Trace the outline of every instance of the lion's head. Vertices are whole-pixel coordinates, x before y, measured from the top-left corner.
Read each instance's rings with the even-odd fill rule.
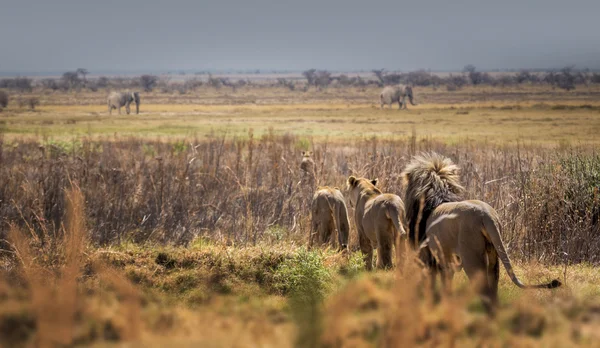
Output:
[[[302,151],[302,159],[300,165],[300,169],[302,170],[303,174],[313,174],[314,172],[315,167],[315,163],[312,157],[312,151]]]
[[[406,192],[404,202],[406,206],[406,218],[409,228],[409,239],[412,243],[421,242],[425,239],[425,231],[427,219],[433,210],[443,203],[463,200],[460,197],[464,190],[463,186],[459,183],[459,168],[448,158],[434,152],[430,153],[423,153],[414,157],[406,167],[402,173],[403,181],[406,188]],[[415,227],[418,222],[418,228]]]
[[[350,176],[347,181],[347,184],[349,192],[349,198],[351,206],[355,207],[361,194],[361,193],[369,195],[380,194],[382,193],[376,186],[378,179],[357,178],[353,176]]]

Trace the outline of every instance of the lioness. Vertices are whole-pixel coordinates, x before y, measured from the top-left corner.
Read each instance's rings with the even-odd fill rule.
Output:
[[[349,225],[347,209],[343,195],[337,187],[333,188],[325,186],[323,187],[318,187],[313,197],[311,212],[312,217],[311,230],[309,241],[311,247],[316,237],[318,245],[331,242],[335,246],[334,234],[337,229],[338,248],[342,250],[346,249],[348,244],[349,229]]]
[[[409,242],[419,250],[419,257],[429,268],[432,275],[432,285],[435,289],[435,279],[439,271],[444,283],[451,280],[456,266],[463,268],[471,281],[479,274],[485,276],[480,292],[486,308],[491,311],[497,303],[499,274],[498,257],[503,264],[513,283],[522,288],[556,288],[562,284],[557,280],[540,285],[524,285],[515,275],[500,234],[501,227],[497,212],[487,203],[477,200],[462,201],[460,197],[464,189],[459,183],[459,168],[449,159],[435,153],[418,155],[407,165],[402,174],[406,190],[405,201],[407,205],[406,218],[409,228]]]
[[[312,151],[302,151],[302,159],[300,164],[301,174],[301,182],[310,185],[314,187],[315,186],[316,176],[315,167],[315,163],[312,157]]]
[[[399,196],[392,194],[384,194],[376,187],[377,179],[372,180],[350,176],[347,181],[350,192],[350,202],[355,210],[355,223],[358,233],[360,249],[364,255],[367,271],[372,269],[373,250],[376,246],[378,252],[377,263],[377,268],[392,268],[392,246],[398,247],[400,236],[405,234],[405,229],[401,219],[404,214],[404,205]]]

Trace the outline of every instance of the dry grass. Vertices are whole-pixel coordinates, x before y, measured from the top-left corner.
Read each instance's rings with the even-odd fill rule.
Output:
[[[452,141],[468,138],[498,143],[514,143],[518,140],[546,144],[555,144],[561,141],[597,143],[600,130],[600,106],[583,107],[579,105],[557,104],[525,106],[486,104],[459,107],[435,105],[417,106],[407,111],[381,110],[375,106],[334,104],[249,106],[162,105],[145,105],[140,115],[107,116],[105,110],[92,106],[43,106],[33,113],[25,113],[0,119],[7,140],[18,137],[41,137],[66,140],[83,136],[95,138],[111,136],[160,137],[171,139],[185,137],[203,137],[212,133],[225,133],[230,136],[245,137],[250,128],[258,137],[271,131],[278,134],[292,133],[296,135],[343,142],[345,138],[377,136],[396,139],[408,136],[414,131],[421,135]]]
[[[38,95],[41,105],[33,112],[13,106],[3,111],[0,123],[7,138],[26,136],[68,139],[74,136],[108,136],[119,135],[147,137],[161,136],[166,137],[204,136],[213,132],[226,132],[230,135],[244,136],[251,127],[256,135],[266,134],[271,127],[276,134],[291,132],[298,135],[342,140],[347,137],[379,135],[396,138],[409,135],[414,128],[418,134],[453,140],[466,137],[500,143],[519,139],[537,142],[577,141],[596,142],[600,129],[598,96],[600,92],[596,86],[567,93],[546,88],[532,86],[517,88],[470,87],[455,93],[425,87],[415,92],[420,105],[401,112],[394,110],[379,110],[378,89],[373,87],[365,88],[333,88],[322,91],[296,92],[275,88],[251,88],[236,90],[204,88],[190,95],[172,95],[155,92],[144,95],[140,115],[108,116],[105,104],[106,92],[72,94],[56,93]]]
[[[106,116],[102,93],[41,95],[42,105],[34,113],[11,106],[0,115],[0,304],[0,344],[4,346],[57,346],[131,343],[145,346],[192,345],[226,347],[267,346],[594,346],[600,338],[599,272],[600,160],[597,149],[598,109],[595,90],[565,94],[537,87],[525,89],[466,89],[457,93],[423,89],[421,105],[406,111],[380,110],[370,96],[378,90],[338,89],[292,93],[281,89],[200,91],[197,95],[173,96],[156,93],[146,97],[141,116]],[[379,178],[382,190],[403,195],[399,174],[412,155],[420,151],[437,151],[450,157],[461,167],[461,181],[467,189],[466,197],[484,200],[500,212],[504,238],[518,275],[529,282],[558,277],[565,285],[557,291],[520,291],[501,270],[499,311],[493,319],[487,316],[462,273],[454,281],[455,291],[435,304],[419,271],[409,264],[393,272],[365,273],[352,228],[349,253],[338,254],[331,250],[306,250],[309,223],[308,204],[314,187],[303,187],[299,167],[302,150],[314,151],[317,184],[342,187],[349,174]]]

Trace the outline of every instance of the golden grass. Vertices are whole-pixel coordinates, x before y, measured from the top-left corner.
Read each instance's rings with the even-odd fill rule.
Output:
[[[14,102],[0,114],[0,129],[8,139],[20,136],[62,139],[77,136],[101,137],[118,135],[167,138],[204,135],[225,132],[232,136],[245,136],[251,127],[258,136],[272,129],[277,134],[289,133],[341,141],[345,138],[378,135],[386,137],[403,137],[411,134],[414,128],[418,135],[454,140],[467,138],[495,142],[513,142],[517,140],[545,143],[564,141],[583,142],[597,142],[600,131],[600,101],[600,87],[594,85],[567,92],[543,86],[489,87],[467,87],[457,92],[449,92],[444,88],[419,87],[415,89],[416,100],[421,104],[403,111],[379,109],[379,88],[371,86],[364,88],[331,88],[320,91],[314,89],[304,92],[272,87],[245,87],[237,89],[201,87],[190,94],[173,94],[157,92],[142,93],[141,115],[126,115],[123,107],[121,117],[114,109],[112,117],[108,115],[105,99],[107,91],[62,93],[58,92],[36,92],[41,104],[34,112],[18,108]]]
[[[599,268],[587,264],[550,266],[533,263],[516,263],[515,272],[528,283],[558,277],[565,286],[555,291],[521,291],[515,287],[502,269],[500,283],[500,310],[494,319],[485,315],[463,272],[454,277],[455,292],[434,305],[431,295],[421,289],[418,269],[365,274],[357,253],[337,254],[330,250],[305,251],[295,240],[263,240],[252,246],[233,246],[230,241],[217,242],[199,238],[191,242],[188,248],[126,243],[102,249],[85,243],[84,202],[78,189],[68,191],[67,225],[59,228],[57,236],[43,244],[31,229],[31,239],[13,229],[10,247],[0,254],[0,345],[104,345],[125,343],[143,346],[284,347],[310,342],[325,346],[595,346],[600,339]],[[77,140],[79,136],[111,138],[114,134],[144,137],[179,138],[228,132],[228,136],[246,137],[250,128],[259,135],[270,131],[345,143],[356,137],[367,137],[374,134],[392,138],[416,134],[453,141],[467,138],[503,144],[518,141],[551,144],[558,142],[597,143],[600,124],[595,94],[569,94],[565,101],[557,99],[558,92],[542,89],[497,89],[481,88],[452,93],[424,89],[423,104],[404,111],[381,109],[358,89],[345,90],[312,91],[300,96],[281,90],[205,91],[208,95],[174,96],[153,93],[142,106],[142,115],[107,116],[100,93],[84,95],[84,105],[73,105],[72,95],[46,95],[37,111],[29,112],[11,107],[0,114],[0,122],[6,146],[23,138]],[[312,272],[327,274],[319,288],[327,289],[321,303],[295,302],[304,295],[289,291],[291,275],[301,280]],[[319,264],[298,264],[298,255],[308,255]],[[309,331],[318,336],[306,341],[295,338]],[[505,92],[503,96],[489,100],[481,97]],[[315,312],[298,313],[304,304]],[[289,98],[292,102],[284,104],[277,98]],[[474,98],[461,103],[464,96]],[[183,100],[190,104],[171,104]]]
[[[170,138],[197,136],[201,137],[212,133],[243,137],[252,129],[256,135],[266,134],[271,129],[277,134],[291,133],[296,135],[339,140],[350,137],[368,137],[374,135],[392,138],[409,136],[414,130],[418,135],[450,140],[466,139],[484,140],[494,143],[522,141],[540,143],[554,143],[565,141],[595,143],[600,140],[600,106],[584,108],[569,104],[538,106],[503,106],[484,103],[461,108],[445,105],[421,105],[404,111],[392,110],[381,110],[375,106],[331,104],[226,106],[222,105],[144,105],[140,115],[119,115],[108,116],[103,108],[96,106],[44,106],[35,112],[21,113],[14,117],[1,118],[4,135],[9,139],[19,136],[32,137],[48,137],[58,139],[70,139],[75,136],[103,137],[117,135],[148,137],[160,136]]]

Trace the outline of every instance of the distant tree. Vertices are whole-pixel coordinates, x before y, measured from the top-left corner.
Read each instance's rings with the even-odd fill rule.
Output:
[[[405,82],[411,85],[416,86],[423,86],[438,85],[441,83],[441,79],[437,76],[433,75],[429,72],[425,70],[421,69],[421,70],[414,71],[407,73],[404,78]]]
[[[489,83],[494,82],[491,80],[493,80],[489,74],[476,71],[476,67],[474,65],[470,64],[468,65],[467,65],[463,68],[463,72],[467,74],[472,84],[475,85]]]
[[[5,108],[8,106],[9,98],[8,93],[2,90],[0,90],[0,109]]]
[[[575,76],[575,84],[583,84],[587,87],[589,87],[590,81],[591,81],[590,70],[587,68],[584,69],[579,71]]]
[[[5,88],[15,90],[22,92],[29,92],[33,89],[32,79],[25,77],[17,77],[10,79],[4,79],[0,80],[0,88]]]
[[[354,79],[353,78],[349,78],[346,74],[342,74],[334,78],[338,81],[338,82],[340,86],[350,86],[354,83]]]
[[[520,84],[524,83],[533,82],[533,79],[534,75],[533,75],[527,70],[521,70],[515,77],[515,79],[516,83]]]
[[[590,78],[590,82],[596,84],[600,84],[600,74],[596,73],[594,73]]]
[[[496,78],[495,82],[494,80],[494,85],[509,86],[514,85],[516,81],[516,80],[515,76],[510,75],[506,74],[503,74]]]
[[[64,73],[63,72],[62,79],[67,89],[71,90],[72,89],[80,87],[82,81],[79,77],[79,74],[75,71],[69,71]]]
[[[315,85],[316,77],[316,69],[310,69],[305,71],[301,74],[307,79],[307,84],[308,86]]]
[[[27,98],[25,102],[26,102],[26,104],[31,110],[35,110],[35,107],[40,103],[38,98],[34,97],[29,97],[31,98]]]
[[[372,72],[377,78],[379,81],[379,85],[382,86],[385,84],[385,78],[384,80],[385,69],[373,69]]]
[[[450,74],[445,80],[446,81],[447,89],[450,91],[455,91],[460,89],[465,85],[468,83],[467,79],[465,76],[459,75],[454,75]]]
[[[294,85],[293,81],[288,81],[287,79],[283,78],[278,78],[277,80],[277,84],[280,86],[288,88],[290,91],[294,91],[295,89],[295,83]]]
[[[144,91],[149,92],[153,90],[158,81],[158,77],[153,75],[143,75],[139,77],[140,81],[140,84]]]
[[[102,76],[98,78],[96,82],[96,86],[99,88],[107,88],[109,83],[109,79],[107,78],[108,77]]]
[[[575,86],[576,76],[573,74],[574,66],[567,66],[562,69],[560,74],[558,74],[557,79],[557,86],[562,89],[564,89],[568,91],[575,89]]]
[[[76,71],[77,74],[82,76],[84,83],[87,82],[86,76],[90,73],[89,72],[87,69],[83,68],[78,68]]]
[[[551,71],[544,75],[543,80],[545,83],[549,84],[554,87],[557,83],[558,79],[557,75],[555,72]]]
[[[208,79],[207,84],[210,86],[217,89],[221,88],[223,84],[221,79],[213,77],[210,73]]]
[[[315,73],[315,78],[314,83],[316,87],[322,88],[326,87],[332,82],[331,73],[325,70],[320,70]]]
[[[43,88],[51,90],[56,90],[60,89],[60,86],[56,79],[52,78],[44,78],[46,79],[42,79],[40,82]]]

